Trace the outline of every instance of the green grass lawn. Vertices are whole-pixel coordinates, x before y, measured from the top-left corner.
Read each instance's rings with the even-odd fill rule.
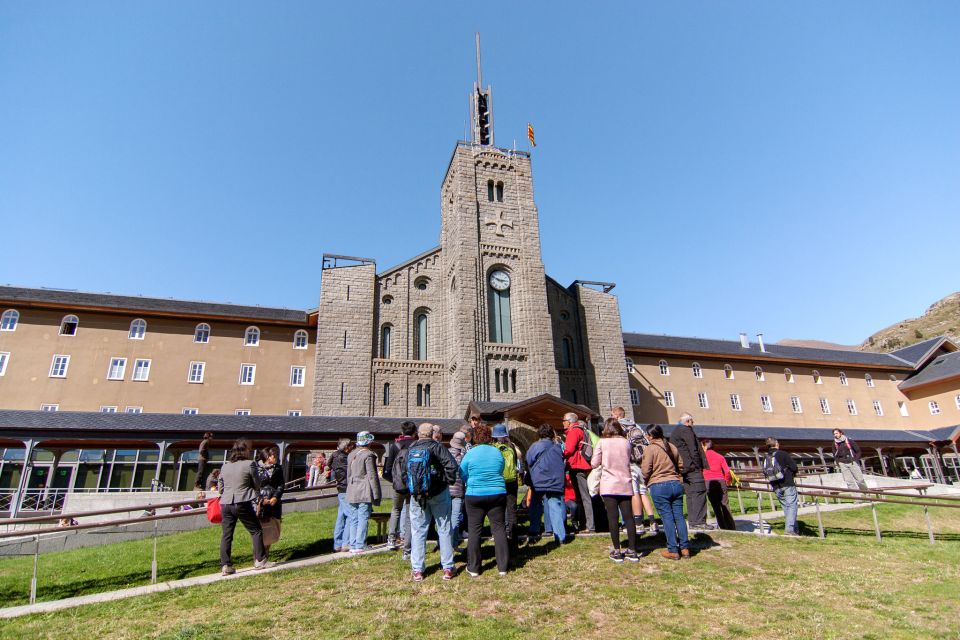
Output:
[[[0,638],[394,638],[773,638],[957,638],[960,601],[960,514],[957,510],[931,509],[937,532],[953,533],[932,547],[927,541],[921,509],[884,504],[878,515],[889,537],[875,543],[870,508],[824,514],[828,539],[793,540],[721,533],[696,538],[697,553],[691,561],[669,562],[657,556],[662,540],[645,538],[644,548],[651,552],[638,564],[613,565],[606,557],[608,537],[588,537],[559,548],[543,543],[521,552],[518,569],[499,579],[492,565],[492,548],[487,543],[487,571],[477,580],[464,574],[445,584],[434,570],[420,586],[410,582],[409,567],[396,553],[353,558],[323,565],[0,622]],[[46,555],[41,558],[40,598],[48,599],[149,583],[150,540]],[[160,571],[162,580],[218,571],[217,527],[160,539]],[[283,539],[273,548],[277,559],[304,557],[329,550],[333,510],[286,515]],[[33,558],[0,560],[0,592],[8,606],[26,601]],[[240,531],[235,540],[235,559],[239,565],[251,563],[249,537]],[[816,518],[802,517],[803,531],[816,533]],[[427,562],[435,570],[439,559],[432,553]]]

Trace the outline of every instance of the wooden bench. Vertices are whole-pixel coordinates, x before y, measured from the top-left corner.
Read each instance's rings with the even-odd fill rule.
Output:
[[[369,517],[370,521],[375,522],[377,526],[377,532],[375,538],[375,542],[386,542],[387,538],[387,529],[391,513],[389,512],[372,512]]]

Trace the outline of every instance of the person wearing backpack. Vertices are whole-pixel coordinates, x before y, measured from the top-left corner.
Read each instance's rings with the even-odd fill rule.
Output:
[[[600,440],[593,453],[591,463],[594,468],[600,470],[599,491],[605,507],[613,549],[608,557],[616,563],[622,563],[626,559],[631,562],[639,562],[639,557],[636,550],[636,530],[632,509],[632,484],[630,468],[630,460],[631,448],[620,424],[615,418],[608,418],[604,426]],[[619,517],[622,517],[628,536],[628,547],[625,552],[621,552]]]
[[[403,479],[402,467],[406,464],[405,450],[416,441],[417,425],[411,421],[404,421],[401,425],[401,435],[388,447],[383,466],[382,477],[393,485],[395,495],[388,525],[388,536],[387,545],[389,550],[397,550],[398,534],[402,542],[404,560],[408,559],[410,548],[409,494]]]
[[[330,458],[330,466],[333,480],[337,487],[338,509],[334,525],[333,544],[335,552],[349,552],[349,544],[352,539],[352,531],[349,518],[350,510],[349,503],[347,499],[347,479],[348,469],[347,464],[348,456],[355,446],[351,439],[343,438],[338,441],[337,449]]]
[[[462,477],[458,477],[457,481],[450,486],[451,502],[451,541],[455,552],[464,540],[462,534],[464,487]],[[466,441],[465,434],[461,431],[457,431],[452,435],[448,449],[458,466],[466,453]]]
[[[593,451],[593,444],[577,414],[571,412],[564,415],[563,420],[565,435],[563,454],[570,471],[571,479],[577,497],[578,509],[577,524],[579,528],[587,533],[596,533],[592,501],[587,478],[592,469],[590,461]]]
[[[862,469],[860,465],[861,453],[860,447],[855,442],[845,435],[844,431],[840,429],[833,429],[834,445],[833,455],[840,468],[844,482],[851,489],[867,490],[867,485],[864,479]]]
[[[526,466],[526,484],[530,487],[529,516],[529,544],[535,543],[540,537],[542,515],[545,508],[548,528],[558,543],[568,542],[568,538],[566,533],[564,504],[565,466],[563,448],[554,438],[555,432],[550,424],[542,424],[538,429],[539,439],[528,450],[525,458]]]
[[[492,430],[492,437],[494,441],[494,445],[500,452],[504,459],[504,466],[503,475],[505,482],[507,496],[506,501],[505,522],[507,537],[512,554],[516,552],[517,546],[516,534],[517,524],[517,504],[522,455],[516,446],[510,441],[506,424],[496,424]]]
[[[640,465],[644,448],[649,444],[646,430],[632,420],[625,418],[625,410],[621,407],[616,407],[611,413],[611,417],[617,420],[623,429],[631,448],[631,476],[633,493],[631,503],[637,533],[642,536],[649,524],[651,534],[657,534],[657,526],[651,501],[640,471]]]
[[[791,536],[798,536],[796,527],[798,508],[798,494],[794,479],[798,469],[797,465],[790,455],[780,450],[778,440],[769,436],[765,441],[767,452],[762,463],[762,470],[765,477],[770,484],[784,512],[785,526],[784,535]]]
[[[450,453],[444,446],[432,439],[433,429],[431,424],[423,423],[418,428],[418,440],[406,450],[407,464],[403,474],[410,495],[411,547],[410,556],[413,582],[422,582],[424,578],[427,535],[432,519],[438,536],[443,580],[451,580],[455,575],[454,551],[451,542],[451,497],[449,487],[457,481],[459,474],[459,467]]]
[[[508,498],[504,474],[505,460],[499,449],[493,446],[490,427],[485,424],[474,428],[474,445],[464,456],[460,465],[460,473],[465,485],[464,503],[469,527],[467,572],[472,577],[479,577],[481,564],[481,533],[485,518],[489,519],[491,533],[494,539],[496,561],[500,576],[505,576],[509,566],[510,553],[505,522],[505,514]]]
[[[716,528],[706,523],[707,512],[706,485],[703,475],[703,469],[708,467],[701,444],[693,429],[694,421],[692,416],[688,413],[682,413],[677,426],[671,434],[670,441],[678,450],[683,463],[683,484],[687,502],[687,513],[689,528],[695,530],[708,530]]]
[[[654,424],[648,431],[650,443],[644,450],[640,471],[662,521],[667,549],[660,551],[663,557],[673,560],[690,557],[688,533],[683,513],[684,486],[681,481],[684,464],[677,447],[665,440],[662,427]]]
[[[376,466],[376,456],[368,447],[374,440],[373,434],[368,431],[360,431],[356,438],[356,448],[348,455],[347,498],[350,505],[350,526],[352,530],[352,539],[350,543],[350,554],[358,554],[367,550],[366,541],[369,517],[374,506],[379,506],[381,499],[381,487]]]

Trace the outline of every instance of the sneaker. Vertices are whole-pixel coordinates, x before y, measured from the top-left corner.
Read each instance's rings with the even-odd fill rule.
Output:
[[[273,567],[277,563],[265,559],[260,561],[255,561],[254,566],[254,570],[260,570],[269,568]]]
[[[610,551],[609,557],[612,561],[619,564],[624,562],[624,555],[621,551],[617,550]]]
[[[402,554],[402,560],[405,561],[409,561],[410,559],[410,552],[406,551],[405,550]]]
[[[397,546],[395,538],[391,537],[389,537],[386,544],[386,548],[391,551],[397,550]]]
[[[223,565],[222,568],[222,575],[226,576],[227,575],[231,575],[236,573],[236,569],[231,565]]]
[[[499,571],[501,572],[498,572],[498,577],[505,577],[507,576],[507,572],[503,571]]]
[[[657,535],[659,531],[658,525],[656,521],[652,521],[650,524],[649,528],[649,532],[653,535]]]
[[[418,583],[423,581],[424,577],[423,572],[419,571],[414,571],[412,574],[412,578],[413,582]]]
[[[336,552],[345,553],[351,552],[350,551],[350,547],[348,546],[343,546],[336,550]]]
[[[681,557],[688,559],[691,558],[691,553],[689,549],[688,548],[680,549],[680,553]]]
[[[452,580],[455,576],[455,571],[451,568],[443,569],[443,574],[442,578],[444,581],[448,581]]]
[[[627,561],[635,563],[640,561],[640,559],[636,551],[632,550],[628,550],[623,552],[623,556]]]
[[[350,548],[349,551],[350,554],[355,555],[361,554],[370,549],[368,548],[370,547],[362,547],[360,548]]]
[[[481,575],[478,573],[473,572],[468,569],[467,572],[468,575],[472,578],[477,578]]]
[[[672,560],[679,560],[681,556],[677,553],[671,552],[665,549],[660,552],[661,556],[667,559]]]

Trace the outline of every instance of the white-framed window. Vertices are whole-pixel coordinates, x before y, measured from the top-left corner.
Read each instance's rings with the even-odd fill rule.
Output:
[[[143,340],[145,336],[147,325],[146,321],[138,318],[132,321],[128,333],[128,339],[139,340]]]
[[[203,383],[205,371],[205,362],[201,361],[191,361],[188,370],[188,383],[195,384],[199,384]]]
[[[40,411],[45,412],[57,412],[59,409],[59,404],[41,404]]]
[[[57,354],[53,356],[49,376],[55,378],[66,378],[69,365],[70,356]]]
[[[117,406],[101,406],[100,408],[100,412],[103,413],[117,413]]]
[[[298,330],[294,333],[293,348],[296,349],[307,349],[308,345],[308,332],[305,330]]]
[[[738,412],[742,410],[739,394],[730,394],[730,402],[732,410]]]
[[[838,378],[841,385],[844,386],[848,386],[848,380],[846,375],[845,372],[841,371],[838,374]]]
[[[869,374],[865,374],[865,378],[866,386],[871,388],[875,387],[874,381],[871,375]]]
[[[761,382],[765,380],[764,372],[762,368],[756,365],[755,370],[755,377],[756,381],[760,381]]]
[[[735,379],[734,371],[731,365],[725,363],[724,368],[724,375],[725,379],[730,380]]]
[[[698,403],[700,408],[705,409],[709,408],[709,404],[708,397],[706,392],[698,392]]]
[[[634,362],[631,358],[627,357],[625,360],[626,366],[628,373],[634,373],[635,369]],[[566,363],[565,368],[570,368],[571,366],[569,363],[573,360],[566,352],[564,359]],[[567,341],[564,345],[565,350],[570,348],[570,343],[568,338],[564,338],[565,341]]]
[[[794,382],[794,376],[792,370],[789,368],[784,368],[784,375],[786,383],[793,384]]]
[[[812,376],[814,383],[818,385],[822,384],[822,377],[819,371],[817,370],[813,370],[812,372]]]
[[[846,399],[846,405],[848,410],[848,414],[852,416],[858,415],[857,408],[854,399]]]
[[[664,376],[670,376],[669,366],[666,360],[661,360],[658,362],[660,374]]]
[[[938,402],[934,400],[928,402],[930,414],[935,416],[940,414],[941,412]]]
[[[295,387],[304,387],[305,370],[305,366],[291,366],[290,375],[290,386]]]
[[[882,405],[880,400],[873,400],[872,403],[874,411],[876,415],[881,417],[884,415]]]
[[[245,330],[244,346],[258,346],[260,341],[260,330],[255,326],[250,326]]]
[[[640,394],[638,389],[634,388],[629,389],[630,396],[630,400],[632,405],[640,405]]]
[[[240,370],[239,383],[241,385],[253,385],[255,381],[255,376],[256,364],[243,363]]]
[[[211,331],[210,325],[206,323],[201,323],[195,326],[194,341],[196,343],[202,343],[204,344],[209,342]]]
[[[239,409],[235,410],[235,415],[238,416],[250,416],[251,414],[251,410],[249,409]]]
[[[15,331],[19,320],[19,312],[14,309],[8,309],[3,312],[2,316],[0,316],[0,331],[9,332]]]
[[[182,409],[182,415],[198,415],[199,413],[199,409],[194,407],[186,407]]]
[[[772,403],[770,397],[766,395],[761,395],[760,397],[761,403],[761,407],[763,412],[772,412],[773,410]]]
[[[59,335],[64,336],[75,336],[77,332],[79,324],[79,318],[75,315],[67,315],[62,320],[59,332]]]
[[[908,417],[909,415],[908,409],[907,405],[905,401],[898,401],[898,408],[900,415],[904,417]]]
[[[702,378],[703,374],[701,366],[697,361],[692,364],[692,371],[693,377],[698,378]]]
[[[803,414],[802,405],[799,396],[791,396],[790,401],[791,399],[791,407],[793,412],[799,414]]]
[[[830,409],[829,400],[825,397],[820,397],[819,401],[822,413],[828,415],[831,413]]]
[[[151,359],[137,359],[135,361],[133,373],[131,379],[133,381],[148,381],[150,372],[151,364]]]
[[[959,394],[955,396],[955,404],[958,410],[960,410],[960,394]],[[2,375],[2,366],[0,366],[0,375]]]
[[[301,410],[298,410],[292,409],[287,411],[287,416],[290,417],[299,417],[303,414]]]
[[[108,380],[123,380],[125,376],[125,370],[127,362],[127,359],[122,357],[112,357],[108,368],[107,377]]]
[[[124,412],[127,414],[138,414],[142,413],[142,406],[127,406]]]
[[[0,376],[4,376],[10,356],[10,352],[0,352]]]
[[[667,390],[669,391],[664,391],[664,398],[666,407],[676,407],[674,392]]]

